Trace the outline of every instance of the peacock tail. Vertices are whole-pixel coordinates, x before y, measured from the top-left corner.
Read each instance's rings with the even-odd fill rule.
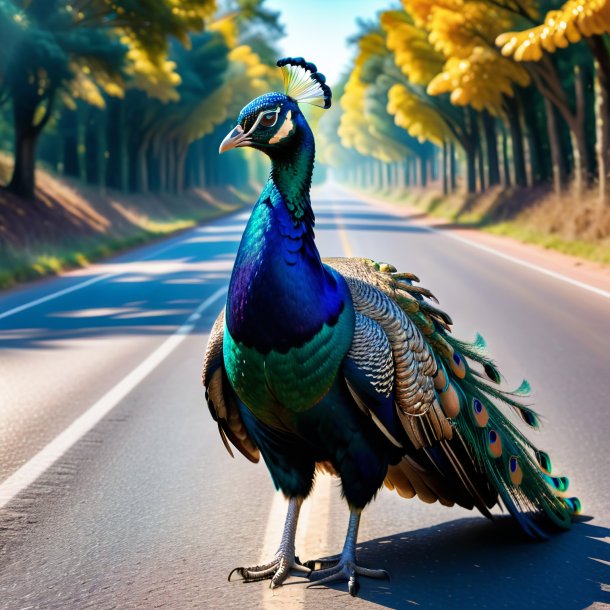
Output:
[[[398,465],[389,468],[385,484],[407,498],[416,495],[428,502],[438,500],[447,505],[457,503],[470,508],[477,506],[486,516],[494,502],[493,491],[527,534],[533,537],[547,537],[537,517],[544,514],[554,525],[569,528],[573,517],[582,508],[578,498],[564,496],[570,483],[566,477],[553,474],[549,455],[538,449],[505,414],[505,408],[512,409],[530,428],[539,429],[540,419],[536,412],[522,402],[531,389],[525,380],[513,393],[499,388],[501,377],[496,365],[485,353],[485,342],[479,334],[472,343],[457,340],[451,333],[451,318],[430,301],[437,301],[427,289],[414,285],[418,278],[409,273],[398,273],[393,266],[368,259],[325,259],[325,263],[341,272],[348,282],[357,312],[362,285],[382,293],[401,309],[391,314],[398,320],[402,313],[413,326],[433,360],[433,367],[428,363],[426,374],[431,375],[433,388],[423,400],[396,401],[396,407],[410,441],[418,451],[404,457]],[[427,462],[423,467],[419,454],[423,453],[434,466],[448,463],[473,498],[464,502],[454,491],[443,489],[442,476],[435,478]],[[479,474],[484,475],[493,490],[484,490]],[[420,376],[417,382],[425,395],[427,389]],[[416,409],[405,413],[405,405],[416,405]],[[397,368],[395,384],[400,387],[400,372]]]

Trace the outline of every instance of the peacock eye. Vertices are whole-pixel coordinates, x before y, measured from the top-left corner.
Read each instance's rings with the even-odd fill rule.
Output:
[[[268,112],[263,115],[261,119],[260,124],[265,127],[270,127],[274,125],[275,125],[276,121],[277,121],[278,113],[274,111],[275,112]]]

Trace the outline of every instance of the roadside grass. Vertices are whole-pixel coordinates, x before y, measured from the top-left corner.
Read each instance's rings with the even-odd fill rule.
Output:
[[[237,210],[253,201],[254,190],[250,187],[239,190],[230,187],[192,190],[181,195],[159,194],[140,194],[128,195],[111,191],[104,191],[39,170],[36,198],[31,201],[21,201],[0,188],[0,289],[6,289],[20,283],[84,266],[111,255],[187,229]]]
[[[36,243],[31,246],[17,249],[9,246],[0,247],[0,289],[5,289],[20,283],[60,273],[72,269],[86,266],[91,263],[118,253],[176,233],[221,216],[229,210],[214,209],[205,209],[203,213],[187,218],[178,218],[172,221],[157,222],[151,219],[146,223],[147,227],[126,236],[118,237],[103,235],[79,239],[67,238],[64,242],[46,243]]]
[[[414,189],[396,192],[371,192],[389,202],[412,206],[434,217],[448,219],[452,224],[476,228],[493,234],[507,236],[523,242],[602,264],[610,264],[610,201],[603,206],[594,194],[578,197],[568,193],[559,199],[546,189],[506,189],[495,188],[481,195],[469,196],[458,194],[444,196],[436,190]]]
[[[92,238],[78,242],[70,240],[65,243],[38,244],[27,249],[16,250],[10,247],[0,248],[0,289],[9,288],[18,283],[40,278],[50,275],[55,275],[64,271],[85,266],[93,262],[128,249],[135,247],[184,229],[189,228],[198,223],[194,220],[178,220],[174,224],[166,223],[164,230],[158,231],[143,230],[139,233],[126,237],[119,238],[105,237]]]

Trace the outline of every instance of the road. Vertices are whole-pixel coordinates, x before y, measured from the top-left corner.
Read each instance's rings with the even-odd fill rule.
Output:
[[[4,294],[0,304],[0,609],[34,608],[377,608],[610,608],[610,455],[609,444],[610,300],[449,238],[447,231],[429,231],[413,218],[396,216],[334,186],[316,191],[317,241],[323,256],[366,255],[416,273],[455,319],[454,334],[468,339],[481,331],[511,387],[527,376],[545,424],[538,443],[550,452],[556,469],[571,477],[571,493],[582,498],[585,516],[573,529],[541,544],[524,540],[506,516],[490,522],[474,512],[403,500],[385,489],[364,513],[359,539],[361,564],[390,571],[391,582],[363,581],[359,599],[350,599],[343,584],[329,589],[307,589],[298,577],[273,593],[265,583],[226,582],[231,568],[269,559],[279,540],[286,504],[272,486],[264,466],[228,457],[204,404],[199,372],[209,329],[220,308],[247,213],[237,214],[92,267]],[[322,476],[302,512],[296,552],[304,560],[340,551],[348,515],[335,481]]]

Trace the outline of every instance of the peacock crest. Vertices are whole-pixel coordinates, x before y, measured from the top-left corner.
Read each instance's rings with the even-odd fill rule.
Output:
[[[330,88],[326,83],[325,77],[322,73],[318,72],[315,64],[308,62],[302,57],[293,58],[287,57],[277,61],[277,66],[281,68],[284,80],[285,94],[294,100],[299,103],[308,103],[326,109],[330,108],[332,99],[332,93]]]

